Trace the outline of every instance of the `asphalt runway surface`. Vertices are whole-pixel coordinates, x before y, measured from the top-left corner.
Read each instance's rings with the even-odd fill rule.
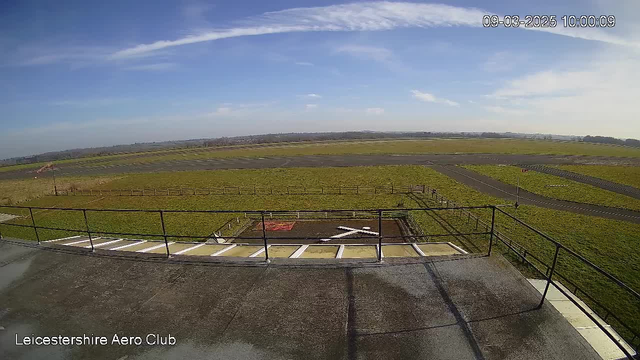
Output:
[[[550,198],[536,194],[520,189],[519,194],[519,204],[524,205],[533,205],[546,208],[571,212],[581,214],[606,218],[631,222],[640,224],[640,212],[629,210],[589,204],[566,201]],[[435,170],[460,182],[488,195],[505,199],[515,203],[516,199],[516,187],[499,181],[492,178],[467,169],[453,166],[437,166],[431,166]]]
[[[535,171],[557,176],[571,180],[594,186],[607,190],[638,199],[640,199],[640,189],[630,186],[613,182],[606,180],[594,177],[576,173],[551,167],[547,167],[542,165],[526,165],[522,166]]]
[[[284,157],[256,157],[222,158],[194,160],[181,160],[158,162],[133,162],[128,164],[108,165],[74,164],[58,164],[58,176],[89,175],[105,175],[127,173],[140,173],[173,171],[239,169],[289,168],[298,167],[342,167],[388,165],[444,165],[521,164],[525,165],[548,164],[599,164],[640,166],[640,158],[629,158],[590,156],[547,155],[516,155],[494,154],[423,154],[419,155],[319,155]],[[34,169],[0,172],[0,180],[30,178],[37,176]]]
[[[499,255],[477,257],[464,256],[444,261],[430,260],[363,265],[358,264],[286,266],[282,264],[195,262],[143,254],[139,257],[113,257],[76,250],[61,251],[18,244],[26,242],[0,240],[0,359],[239,359],[454,359],[458,360],[475,359],[599,359],[598,355],[572,325],[547,301],[539,310],[540,294],[515,268]],[[31,336],[105,336],[107,345],[43,346],[16,346],[16,340]],[[141,346],[113,344],[114,335],[120,337],[140,337]],[[160,345],[159,339],[168,340],[170,334],[175,344]]]

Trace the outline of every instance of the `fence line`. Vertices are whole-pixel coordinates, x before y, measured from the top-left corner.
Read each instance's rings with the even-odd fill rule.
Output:
[[[167,256],[171,256],[168,238],[202,238],[201,236],[171,235],[166,233],[164,213],[242,213],[255,216],[259,214],[262,225],[262,237],[255,237],[250,239],[262,239],[264,243],[264,253],[265,261],[269,262],[269,240],[265,228],[265,214],[291,214],[298,217],[300,213],[322,214],[335,213],[349,215],[357,214],[376,214],[378,219],[377,254],[378,261],[382,260],[383,238],[395,238],[399,236],[385,236],[381,225],[384,215],[394,214],[398,212],[419,211],[451,211],[459,217],[466,216],[468,224],[472,217],[475,221],[475,230],[481,225],[485,227],[485,231],[467,234],[490,234],[490,239],[487,255],[491,254],[494,238],[504,245],[540,274],[547,281],[539,306],[543,305],[547,295],[549,287],[553,285],[592,320],[621,350],[631,360],[633,356],[618,339],[577,301],[570,296],[553,279],[554,275],[566,281],[576,288],[575,293],[579,291],[607,312],[605,319],[611,315],[627,332],[634,336],[628,341],[637,353],[639,344],[633,342],[640,338],[640,334],[623,321],[607,307],[603,305],[563,275],[559,274],[555,269],[560,254],[567,254],[581,263],[603,275],[621,289],[632,295],[636,300],[640,302],[640,294],[618,279],[577,253],[566,247],[551,237],[503,210],[498,206],[494,205],[474,206],[460,206],[438,194],[436,190],[424,187],[421,192],[430,194],[431,198],[446,206],[432,207],[381,209],[304,210],[300,211],[280,210],[276,211],[260,210],[176,210],[120,209],[53,208],[17,206],[0,206],[5,208],[28,209],[31,225],[7,223],[0,223],[0,225],[32,228],[39,245],[41,242],[38,229],[54,230],[81,233],[86,233],[89,238],[91,250],[95,251],[91,235],[100,234],[142,236],[160,237],[164,239]],[[162,234],[121,233],[92,231],[87,218],[87,212],[134,212],[157,213],[162,226]],[[553,262],[550,266],[529,252],[528,257],[534,259],[546,267],[544,272],[532,263],[527,257],[526,249],[496,229],[496,211],[504,215],[538,235],[555,247]],[[68,229],[38,226],[33,215],[33,209],[43,210],[82,211],[87,229]],[[492,213],[490,224],[468,210],[478,210],[480,209],[491,209]],[[414,235],[409,237],[420,238],[426,237],[430,235]],[[468,235],[459,232],[451,236]],[[372,237],[362,237],[368,239]]]
[[[414,185],[396,185],[393,184],[384,186],[355,185],[335,186],[271,186],[267,187],[253,186],[233,186],[198,188],[191,187],[120,189],[76,189],[58,190],[56,196],[181,196],[232,195],[366,195],[389,194],[399,194],[422,193],[426,191],[427,186],[422,184]]]

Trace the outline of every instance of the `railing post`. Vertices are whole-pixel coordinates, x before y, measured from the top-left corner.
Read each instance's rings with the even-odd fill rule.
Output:
[[[167,236],[166,232],[164,219],[163,212],[162,210],[159,211],[160,215],[161,222],[162,228],[163,236],[165,244],[167,257],[168,258],[170,257],[170,253],[169,248]]]
[[[496,210],[495,206],[492,206],[492,213],[491,228],[490,239],[489,243],[488,256],[490,256],[491,255],[493,239],[494,235],[495,221],[495,210]]]
[[[95,250],[94,245],[92,239],[92,237],[88,223],[88,217],[87,219],[86,209],[82,209],[84,218],[87,234],[88,234],[92,252],[96,251]]]
[[[555,269],[560,248],[560,247],[557,243],[556,245],[556,249],[553,262],[552,265],[549,275],[547,279],[547,283],[544,291],[539,306],[538,304],[538,309],[542,307],[548,291]]]
[[[265,260],[267,263],[271,260],[269,260],[268,251],[268,242],[266,234],[266,230],[265,221],[264,210],[262,213],[261,211],[262,231],[263,238],[264,244]]]
[[[382,227],[382,210],[379,209],[378,212],[378,252],[377,254],[378,262],[382,262]]]
[[[30,217],[31,215],[32,224],[36,237],[38,244],[39,245],[41,244],[39,236],[35,222],[33,214],[32,209],[33,208],[29,207]]]

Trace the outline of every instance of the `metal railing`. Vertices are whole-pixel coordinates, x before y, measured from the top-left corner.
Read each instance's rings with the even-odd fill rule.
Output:
[[[593,315],[554,280],[554,276],[576,288],[574,294],[580,292],[591,301],[606,311],[605,320],[611,316],[627,331],[633,335],[628,341],[637,353],[640,334],[618,316],[608,307],[603,305],[572,281],[557,272],[556,267],[560,254],[566,254],[600,274],[633,297],[636,301],[640,301],[640,294],[623,282],[579,254],[563,245],[548,235],[526,223],[495,205],[473,206],[455,206],[456,204],[433,191],[425,192],[440,203],[446,203],[445,207],[396,208],[364,210],[360,209],[344,209],[291,211],[286,210],[193,210],[133,209],[99,209],[36,207],[2,205],[0,208],[8,208],[28,210],[31,225],[8,222],[0,223],[0,239],[2,239],[2,226],[29,228],[33,229],[37,243],[42,244],[38,230],[45,230],[86,233],[89,238],[91,251],[95,251],[93,236],[97,234],[128,236],[143,236],[163,239],[167,257],[171,256],[168,238],[191,239],[203,240],[203,235],[189,235],[167,234],[164,214],[171,213],[231,214],[241,214],[260,219],[262,229],[260,237],[233,237],[232,240],[261,240],[264,247],[264,260],[269,262],[269,239],[265,225],[267,216],[290,215],[302,212],[308,214],[316,214],[318,218],[322,218],[322,214],[337,214],[343,218],[350,218],[354,213],[369,214],[369,217],[378,221],[378,228],[376,256],[378,261],[382,261],[382,248],[384,239],[395,239],[399,238],[422,239],[439,236],[441,234],[416,234],[393,236],[383,234],[382,220],[400,212],[419,211],[452,211],[460,217],[467,216],[467,224],[474,218],[476,231],[479,227],[485,227],[485,231],[463,233],[459,232],[441,235],[448,236],[489,235],[487,256],[491,255],[494,240],[505,246],[530,266],[547,281],[538,308],[543,305],[550,286],[553,285],[575,305],[609,337],[629,359],[635,358],[616,337]],[[157,213],[161,225],[162,233],[128,233],[122,232],[92,231],[87,212],[146,213]],[[551,266],[507,236],[496,229],[496,213],[506,216],[520,225],[535,233],[554,246],[553,260]],[[33,210],[48,210],[82,212],[85,229],[71,229],[37,225]],[[491,209],[491,222],[485,221],[471,210]],[[270,240],[304,240],[310,237],[277,237]],[[532,259],[546,267],[545,271],[540,270],[531,260]],[[372,239],[372,236],[354,236],[349,239]]]
[[[538,258],[533,257],[540,263],[544,265],[547,269],[543,272],[534,264],[528,259],[526,253],[522,254],[515,249],[500,237],[496,236],[501,242],[517,254],[524,261],[546,279],[546,285],[538,308],[542,307],[550,286],[552,285],[577,307],[601,330],[607,335],[629,359],[634,359],[638,352],[638,345],[635,341],[640,339],[640,334],[618,316],[613,313],[609,308],[603,305],[573,282],[556,271],[556,267],[561,251],[578,260],[589,268],[613,282],[616,286],[630,294],[636,301],[640,301],[640,293],[630,287],[623,282],[590,261],[583,256],[568,248],[548,235],[526,223],[514,216],[499,208],[494,208],[494,214],[496,210],[538,235],[550,243],[555,247],[552,263],[550,266],[546,264]],[[594,316],[584,306],[553,280],[554,275],[574,286],[576,290],[574,293],[581,292],[591,301],[606,311],[605,320],[610,316],[616,320],[624,329],[633,335],[629,342],[631,346],[635,348],[636,354],[633,354]],[[529,257],[533,256],[529,253]]]
[[[189,187],[140,188],[136,189],[58,189],[55,196],[184,196],[231,195],[362,195],[395,194],[423,193],[429,189],[426,185],[396,185],[392,184],[383,186],[361,185],[319,186],[230,186],[199,188]]]
[[[259,217],[263,230],[262,237],[237,236],[224,238],[231,240],[263,240],[265,249],[265,260],[269,261],[268,250],[268,244],[269,238],[266,233],[265,223],[267,218],[289,216],[300,217],[300,213],[311,214],[316,214],[315,219],[328,219],[327,214],[332,214],[331,219],[353,219],[354,214],[363,217],[363,214],[368,214],[370,219],[378,219],[378,229],[377,260],[382,261],[382,239],[400,239],[423,238],[446,236],[450,236],[451,234],[405,235],[384,235],[381,226],[383,218],[395,218],[399,212],[416,211],[431,211],[454,210],[450,207],[428,208],[400,208],[376,209],[372,210],[354,209],[306,210],[301,211],[279,210],[177,210],[155,209],[100,209],[36,207],[0,205],[0,208],[25,209],[29,211],[31,225],[3,222],[0,226],[21,227],[33,229],[38,244],[42,243],[38,230],[64,231],[74,233],[86,233],[89,238],[90,248],[95,252],[95,247],[93,243],[93,235],[97,234],[127,236],[134,236],[160,238],[164,240],[167,258],[171,256],[168,238],[191,239],[201,240],[212,235],[190,235],[168,234],[166,230],[165,219],[165,214],[171,213],[178,214],[244,214],[244,216]],[[140,233],[91,230],[87,215],[91,212],[104,213],[108,212],[125,213],[157,213],[163,233]],[[85,229],[72,229],[37,225],[32,210],[46,210],[82,212]],[[308,240],[310,237],[274,237],[270,240]],[[460,207],[455,209],[488,209],[493,206],[487,205],[483,206],[476,206]],[[489,235],[489,232],[473,232],[464,234],[453,234],[454,235]],[[349,239],[372,239],[372,236],[350,236]],[[0,230],[0,239],[3,234]]]
[[[558,272],[556,268],[558,259],[562,251],[575,258],[609,280],[618,287],[629,293],[635,300],[640,302],[640,294],[620,280],[605,271],[581,255],[563,245],[553,238],[501,209],[508,206],[493,206],[491,221],[486,221],[467,209],[461,208],[457,216],[467,216],[467,224],[472,218],[475,223],[475,229],[482,227],[490,230],[491,236],[488,253],[491,253],[494,239],[498,241],[539,274],[547,281],[539,306],[540,308],[544,302],[550,285],[554,286],[573,303],[611,339],[629,359],[637,358],[640,342],[640,332],[634,329],[625,321],[613,312],[610,307],[603,304],[568,277]],[[540,236],[555,247],[552,263],[550,265],[518,243],[502,232],[497,230],[495,215],[496,210],[501,214],[505,215],[524,227]],[[580,304],[552,279],[555,276],[572,287],[575,295],[579,293],[605,312],[602,319],[606,322],[609,317],[614,318],[619,325],[630,334],[626,339],[634,349],[636,355],[631,354],[620,341],[593,316],[584,306]],[[429,194],[431,199],[453,209],[458,209],[455,202],[432,190]],[[530,259],[545,267],[545,271],[540,270]]]

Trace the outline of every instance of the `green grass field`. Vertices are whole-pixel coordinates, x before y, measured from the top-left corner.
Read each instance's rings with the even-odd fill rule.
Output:
[[[0,205],[6,205],[17,204],[38,197],[54,193],[54,183],[51,175],[48,173],[37,178],[33,178],[18,180],[6,180],[0,181]],[[59,177],[56,179],[57,189],[63,191],[76,188],[80,189],[85,188],[91,188],[105,183],[117,178],[117,176],[102,176],[98,177]]]
[[[276,169],[264,170],[234,170],[122,175],[106,183],[93,185],[93,189],[106,189],[179,186],[205,187],[228,185],[260,186],[279,185],[303,186],[360,184],[365,185],[387,185],[391,183],[425,184],[437,188],[439,193],[461,204],[472,205],[499,204],[505,201],[480,193],[428,168],[419,166],[383,166],[379,167]],[[200,209],[253,210],[276,209],[283,210],[360,208],[364,209],[407,207],[419,206],[407,195],[389,195],[283,195],[165,196],[67,196],[47,196],[29,201],[23,205],[51,207],[142,209]],[[578,252],[635,289],[640,289],[640,268],[634,265],[640,263],[640,255],[637,249],[640,231],[640,225],[529,206],[521,206],[517,211],[517,217],[550,235],[568,247]],[[601,276],[577,261],[563,254],[558,263],[558,270],[602,302],[608,304],[624,320],[640,330],[640,305]],[[119,213],[89,212],[89,222],[93,232],[112,231],[161,234],[161,229],[158,213]],[[243,213],[221,215],[201,214],[167,214],[165,218],[168,234],[206,237],[213,231],[234,218],[243,219]],[[497,215],[497,230],[509,236],[547,264],[551,263],[554,247],[532,232],[501,215]],[[427,234],[439,234],[454,231],[475,231],[473,222],[468,222],[468,218],[449,212],[426,212],[417,211],[412,215]],[[85,230],[82,212],[66,212],[58,210],[34,210],[37,225]],[[476,244],[479,252],[486,250],[486,236],[475,236],[468,240],[440,239],[435,241],[452,241],[473,251]],[[1,225],[3,235],[34,240],[33,229],[12,227]],[[0,209],[0,212],[14,213],[24,217],[12,220],[16,223],[31,224],[26,210]],[[49,239],[72,235],[66,232],[40,230],[41,239]],[[440,206],[426,194],[421,196],[429,206]],[[475,211],[490,220],[490,211]]]
[[[549,197],[564,200],[621,208],[636,210],[640,210],[640,200],[596,187],[548,174],[532,171],[522,173],[520,168],[516,166],[474,165],[467,165],[466,168],[495,179],[515,186],[520,178],[520,187],[530,192]],[[563,185],[561,186],[548,186],[550,185]]]
[[[234,146],[222,148],[199,148],[164,150],[134,154],[123,154],[64,160],[55,163],[62,164],[76,164],[82,166],[96,166],[180,160],[241,157],[317,155],[370,154],[430,154],[477,153],[518,154],[590,155],[626,157],[640,157],[640,149],[612,145],[572,142],[514,139],[434,139],[430,140],[376,140],[340,141],[273,144],[264,144],[252,146]],[[41,167],[44,163],[0,167],[0,172]]]
[[[596,177],[618,183],[640,188],[640,167],[626,166],[613,166],[591,165],[558,165],[557,168],[585,175]]]

